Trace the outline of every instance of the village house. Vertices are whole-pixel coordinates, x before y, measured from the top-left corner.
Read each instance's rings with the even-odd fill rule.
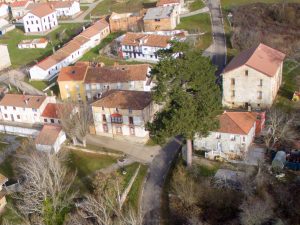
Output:
[[[230,108],[241,107],[253,107],[262,108],[271,107],[273,102],[274,101],[282,81],[282,70],[285,54],[263,44],[261,44],[241,53],[232,60],[225,68],[222,74],[223,82],[223,105]]]
[[[62,100],[71,98],[70,99],[78,101],[84,101],[86,100],[91,101],[100,98],[104,92],[113,89],[129,90],[146,91],[150,91],[153,85],[151,76],[150,75],[150,65],[146,64],[128,65],[120,65],[116,64],[113,66],[93,65],[89,65],[85,63],[77,63],[76,65],[63,68],[60,72],[57,80],[59,87]]]
[[[48,103],[55,103],[56,101],[55,96],[34,96],[30,95],[12,94],[5,94],[5,95],[0,102],[0,111],[2,116],[2,120],[9,122],[25,123],[28,124],[42,123],[41,116],[45,108]]]
[[[51,153],[57,153],[60,149],[62,145],[65,141],[66,139],[66,135],[61,126],[57,125],[44,125],[38,136],[36,137],[35,141],[35,145],[37,150],[46,152]]]
[[[80,5],[79,1],[52,1],[48,3],[51,7],[52,5],[54,9],[55,9],[57,17],[73,17],[79,14],[80,12]]]
[[[43,111],[41,115],[41,119],[44,124],[57,124],[57,125],[61,124],[60,117],[59,113],[60,113],[61,108],[63,107],[62,103],[48,103]]]
[[[144,25],[144,31],[148,32],[149,31],[168,30],[172,30],[176,28],[177,24],[181,23],[180,22],[180,18],[178,9],[174,6],[159,6],[161,7],[149,8],[143,19]]]
[[[12,15],[14,19],[18,19],[22,18],[25,14],[29,12],[30,10],[26,8],[32,3],[34,2],[32,1],[27,0],[25,1],[15,1],[10,3],[11,11],[12,11]]]
[[[219,129],[216,131],[211,131],[207,137],[200,137],[196,136],[194,140],[194,146],[195,150],[202,150],[206,151],[205,155],[207,158],[214,159],[218,157],[229,159],[239,158],[244,156],[252,142],[255,136],[255,135],[259,135],[264,125],[265,119],[265,113],[249,112],[225,112],[218,117],[219,121]]]
[[[33,39],[23,40],[18,44],[18,48],[20,49],[37,48],[46,48],[47,44],[48,44],[48,40],[45,38],[41,38],[37,39]]]
[[[100,43],[110,32],[109,28],[109,24],[103,20],[99,20],[92,25],[86,29],[73,39],[52,55],[41,61],[32,67],[30,69],[30,75],[31,79],[36,80],[50,80],[57,76],[57,75],[62,68],[74,63],[83,56],[83,54]]]
[[[23,18],[23,22],[25,33],[35,33],[42,34],[47,32],[53,29],[58,26],[57,18],[55,10],[50,5],[46,4],[42,4],[35,7],[27,13],[26,14]]]
[[[141,31],[143,28],[143,15],[140,14],[142,13],[123,13],[121,14],[113,12],[109,18],[109,20],[110,28],[111,32],[124,31]]]
[[[11,66],[11,62],[9,54],[7,45],[1,44],[0,45],[0,70],[4,69],[10,66]]]
[[[3,187],[8,180],[9,179],[4,176],[5,175],[0,174],[0,212],[2,212],[7,203],[5,195],[6,192],[3,189]]]
[[[95,129],[94,132],[98,135],[116,138],[123,138],[140,142],[146,142],[149,138],[149,132],[144,128],[147,122],[151,121],[156,111],[155,106],[151,98],[151,92],[123,90],[110,90],[103,94],[102,98],[92,104],[92,109]]]
[[[0,18],[0,36],[3,35],[8,32],[15,29],[15,25],[11,23],[7,20],[2,18]]]
[[[172,36],[154,34],[140,33],[135,33],[130,32],[126,33],[121,41],[121,51],[120,53],[123,59],[132,59],[144,61],[150,61],[155,62],[159,61],[159,56],[155,53],[159,50],[163,49],[167,49],[171,47],[170,41],[172,40]]]
[[[158,0],[156,5],[157,7],[162,6],[176,6],[180,14],[182,8],[184,7],[184,0]]]
[[[5,3],[1,3],[0,1],[0,18],[3,18],[8,17],[9,9],[7,4]]]

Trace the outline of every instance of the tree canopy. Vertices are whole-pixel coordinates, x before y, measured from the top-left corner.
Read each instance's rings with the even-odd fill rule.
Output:
[[[162,106],[162,110],[157,113],[152,123],[148,123],[147,127],[153,140],[158,143],[163,143],[169,137],[177,135],[181,135],[187,139],[193,139],[196,133],[202,136],[207,135],[209,131],[218,128],[218,123],[216,117],[217,113],[221,106],[221,96],[220,89],[216,82],[215,72],[216,68],[211,62],[209,58],[203,57],[198,51],[190,50],[185,43],[173,43],[173,48],[166,50],[162,50],[159,54],[162,58],[158,64],[156,64],[152,70],[152,75],[155,76],[156,85],[153,89],[153,98],[156,103]],[[174,57],[175,53],[178,57]]]

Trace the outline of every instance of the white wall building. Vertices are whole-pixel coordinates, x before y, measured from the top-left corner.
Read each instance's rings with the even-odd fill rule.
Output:
[[[37,39],[31,39],[23,40],[18,44],[18,48],[20,49],[37,48],[46,48],[47,44],[48,44],[48,40],[45,38],[41,38]]]
[[[0,17],[7,17],[9,12],[8,5],[5,3],[1,3],[0,1]]]
[[[111,90],[103,94],[102,98],[92,104],[92,108],[95,128],[95,133],[99,135],[117,138],[124,138],[129,140],[133,140],[141,142],[146,142],[149,137],[149,132],[145,130],[146,123],[152,119],[154,114],[156,110],[151,98],[151,92],[116,90]]]
[[[225,112],[218,117],[220,125],[218,131],[213,131],[206,137],[200,137],[196,136],[194,140],[194,148],[197,150],[203,150],[207,152],[206,157],[213,159],[219,156],[228,159],[232,159],[238,157],[242,157],[246,153],[254,138],[255,134],[257,117],[256,113],[248,112]]]
[[[108,23],[102,20],[100,20],[85,30],[76,37],[61,48],[52,55],[41,61],[29,69],[31,79],[36,80],[50,80],[56,76],[62,68],[76,62],[78,60],[83,56],[83,54],[100,43],[110,32]]]
[[[23,18],[23,22],[25,33],[42,33],[47,32],[58,26],[57,18],[55,10],[47,4],[42,4],[35,7],[26,14]]]
[[[10,4],[11,9],[13,17],[16,19],[19,19],[23,17],[26,13],[30,11],[31,10],[26,8],[29,6],[32,2],[33,4],[33,1],[29,1],[28,0],[24,1],[15,1],[11,3]]]
[[[35,140],[35,145],[37,150],[46,152],[51,153],[57,153],[60,149],[62,144],[64,143],[66,139],[66,135],[64,131],[62,130],[61,126],[55,125],[44,125],[41,131]]]
[[[256,47],[245,51],[236,57],[227,65],[222,74],[223,80],[223,105],[227,107],[247,107],[249,106],[263,108],[271,106],[276,96],[282,81],[282,73],[283,61],[286,55],[263,44],[261,44]]]
[[[0,70],[4,69],[10,66],[11,64],[11,62],[9,54],[7,45],[0,44]]]
[[[41,115],[45,108],[47,104],[51,102],[54,103],[56,102],[55,97],[51,96],[36,96],[16,94],[6,94],[0,102],[0,111],[2,115],[2,119],[5,121],[12,122],[25,123],[29,124],[42,123]]]
[[[49,5],[54,7],[55,11],[56,11],[57,17],[73,17],[79,13],[80,11],[80,5],[79,1],[53,1],[49,2]]]
[[[171,47],[170,41],[176,38],[175,35],[168,35],[163,32],[159,32],[151,33],[150,32],[144,33],[135,33],[129,32],[121,37],[121,47],[120,52],[121,56],[125,59],[132,59],[142,61],[158,62],[159,58],[156,52],[162,49],[167,49]],[[183,40],[182,38],[177,40]],[[182,32],[183,36],[185,34]]]

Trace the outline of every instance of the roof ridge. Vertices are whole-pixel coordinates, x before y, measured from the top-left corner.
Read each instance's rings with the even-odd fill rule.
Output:
[[[242,127],[229,115],[227,111],[226,114],[230,119],[232,121],[237,125],[244,134],[247,134],[243,128],[242,130]],[[235,112],[229,112],[232,113],[237,113]]]

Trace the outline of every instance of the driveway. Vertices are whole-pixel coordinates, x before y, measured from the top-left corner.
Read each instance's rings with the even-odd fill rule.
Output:
[[[212,62],[216,65],[218,69],[217,70],[216,75],[219,76],[223,70],[226,64],[226,56],[227,52],[226,45],[226,38],[225,34],[223,21],[221,8],[220,4],[220,0],[209,0],[208,5],[208,6],[210,10],[212,26],[213,40],[213,44],[210,48],[212,53]]]
[[[181,140],[175,138],[167,144],[154,159],[151,164],[149,168],[148,176],[144,185],[143,191],[141,199],[141,210],[143,218],[143,225],[160,225],[161,204],[161,200],[164,182],[169,170],[171,164],[174,159],[179,151],[182,144]]]

